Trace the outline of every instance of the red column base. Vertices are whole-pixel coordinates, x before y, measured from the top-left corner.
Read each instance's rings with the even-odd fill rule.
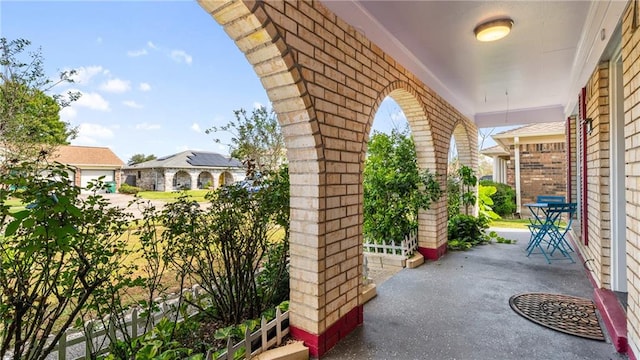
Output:
[[[320,335],[310,333],[290,325],[290,334],[294,339],[304,341],[304,343],[309,349],[310,356],[317,358],[323,355],[358,326],[363,323],[363,305],[359,305],[350,311],[327,329]]]
[[[628,348],[627,333],[627,319],[624,311],[616,296],[612,291],[605,289],[600,289],[596,288],[594,291],[594,298],[596,306],[599,310],[606,327],[611,337],[614,346],[619,353],[627,353]]]
[[[423,255],[425,259],[434,260],[436,260],[443,256],[447,251],[447,243],[446,243],[434,249],[430,248],[418,247],[418,252]]]

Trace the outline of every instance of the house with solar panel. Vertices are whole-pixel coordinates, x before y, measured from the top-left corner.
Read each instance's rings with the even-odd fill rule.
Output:
[[[142,188],[146,190],[165,191],[202,189],[209,189],[244,180],[246,174],[244,166],[239,160],[216,153],[202,151],[188,150],[179,153],[132,165],[123,167],[123,183]]]

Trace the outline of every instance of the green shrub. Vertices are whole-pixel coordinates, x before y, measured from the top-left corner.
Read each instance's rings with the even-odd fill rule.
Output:
[[[492,207],[493,211],[502,217],[507,217],[515,213],[516,209],[516,196],[515,192],[513,188],[506,184],[494,182],[489,180],[484,180],[480,182],[480,185],[487,186],[492,186],[496,187],[496,193],[490,196],[494,203]]]
[[[460,213],[461,201],[461,185],[459,179],[456,174],[449,174],[447,181],[447,201],[448,217],[450,218]]]
[[[500,215],[499,215],[493,211],[494,202],[491,196],[495,194],[497,190],[495,186],[488,186],[478,185],[478,211],[479,217],[483,217],[487,218],[491,220],[495,220],[500,219]]]
[[[136,194],[139,192],[143,191],[143,189],[138,187],[132,186],[125,183],[123,184],[122,184],[118,191],[123,194]]]
[[[69,183],[69,168],[61,164],[47,164],[42,157],[35,161],[13,164],[0,175],[0,359],[46,359],[63,334],[75,324],[83,324],[83,316],[89,313],[100,313],[106,310],[105,304],[132,284],[128,276],[135,271],[135,266],[125,263],[126,258],[132,255],[124,235],[131,217],[120,208],[113,208],[98,191],[106,188],[101,179],[89,184],[90,194],[80,197],[81,189]],[[10,197],[28,205],[18,211],[12,211],[6,202]]]
[[[488,227],[488,221],[486,217],[482,216],[477,218],[471,215],[459,214],[458,215],[451,217],[448,222],[448,247],[452,250],[465,250],[473,246],[480,244],[486,243],[490,240],[484,232]]]
[[[394,244],[399,245],[406,235],[418,228],[418,214],[421,209],[428,209],[432,203],[438,200],[441,194],[440,186],[436,175],[426,170],[422,170],[418,167],[414,141],[407,130],[403,131],[393,130],[391,134],[374,132],[368,145],[368,151],[363,175],[364,199],[364,209],[363,230],[365,239],[372,239],[379,243]]]

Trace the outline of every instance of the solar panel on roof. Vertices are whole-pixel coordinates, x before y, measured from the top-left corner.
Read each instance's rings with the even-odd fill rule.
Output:
[[[195,166],[215,166],[219,167],[230,166],[238,166],[236,161],[226,158],[219,154],[213,153],[193,152],[191,155],[187,157],[187,161],[190,165]]]

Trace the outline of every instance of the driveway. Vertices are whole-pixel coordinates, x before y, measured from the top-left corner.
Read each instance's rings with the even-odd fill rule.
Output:
[[[112,206],[116,207],[125,208],[126,212],[130,213],[137,219],[142,217],[142,211],[147,207],[152,205],[156,207],[156,209],[161,210],[165,207],[166,202],[161,200],[150,200],[142,199],[140,204],[134,205],[129,206],[129,203],[135,199],[134,195],[123,194],[117,193],[103,193],[105,194],[100,194],[110,202]],[[85,197],[89,195],[81,195],[81,197]]]

